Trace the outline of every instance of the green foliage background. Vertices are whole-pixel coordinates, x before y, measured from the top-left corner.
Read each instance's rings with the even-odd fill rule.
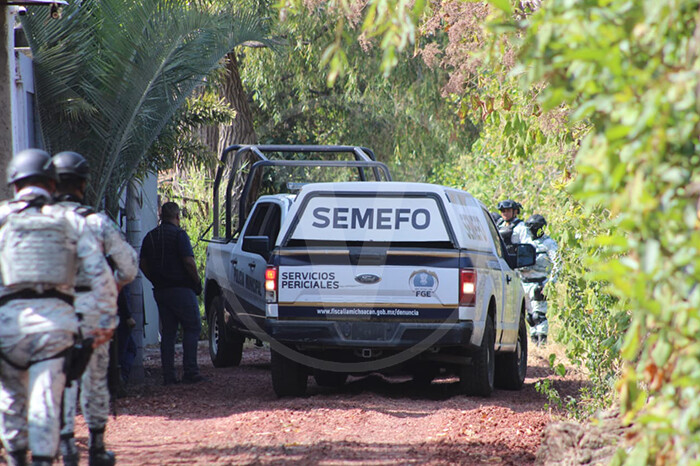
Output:
[[[477,131],[472,122],[459,117],[454,105],[441,98],[441,90],[448,77],[446,70],[428,68],[420,57],[403,57],[388,77],[382,74],[382,50],[352,39],[353,28],[345,24],[341,34],[345,47],[343,52],[348,71],[329,87],[326,72],[321,66],[326,45],[334,40],[339,32],[331,27],[337,17],[325,8],[318,8],[312,15],[305,12],[289,13],[284,20],[276,22],[274,29],[280,44],[275,48],[246,50],[240,65],[244,87],[251,92],[255,110],[255,127],[260,143],[307,143],[360,145],[372,148],[380,160],[390,163],[395,178],[425,181],[433,172],[475,141]],[[277,10],[270,7],[269,14],[276,16]]]
[[[148,150],[202,80],[232,47],[251,40],[266,42],[267,29],[263,18],[244,8],[233,8],[229,5],[216,6],[209,2],[181,2],[173,0],[85,0],[64,5],[60,21],[49,18],[49,9],[40,5],[30,6],[22,17],[23,27],[31,46],[36,79],[37,111],[41,126],[43,144],[51,154],[66,150],[77,151],[85,156],[91,168],[87,199],[95,207],[105,201],[107,210],[117,212],[119,195],[127,183],[147,162]]]
[[[535,13],[516,10],[520,2],[492,1],[494,14],[481,25],[483,61],[460,92],[443,92],[452,68],[426,66],[414,51],[433,43],[444,51],[450,43],[446,29],[422,36],[418,25],[437,17],[447,2],[415,2],[412,9],[402,0],[371,0],[354,25],[345,15],[339,20],[322,7],[294,14],[300,2],[290,1],[284,22],[274,25],[285,41],[277,50],[249,51],[242,64],[246,88],[254,91],[256,123],[261,142],[362,144],[373,148],[399,180],[435,182],[466,189],[491,207],[507,196],[525,204],[524,217],[540,212],[548,218],[549,232],[560,245],[563,263],[559,281],[548,290],[554,333],[567,347],[569,357],[586,368],[592,383],[575,413],[582,416],[619,399],[625,418],[635,424],[635,449],[619,452],[614,462],[632,464],[697,464],[700,457],[700,289],[697,285],[700,265],[697,205],[699,182],[699,2],[688,0],[549,0]],[[515,66],[506,66],[508,53],[516,53]],[[369,43],[353,40],[363,30]],[[319,71],[319,62],[330,68]]]
[[[245,87],[252,95],[256,129],[261,143],[354,144],[372,147],[379,159],[389,164],[396,180],[433,182],[468,190],[494,211],[499,200],[513,197],[525,205],[524,218],[535,213],[545,214],[550,224],[549,233],[560,243],[563,267],[558,284],[549,291],[554,333],[569,344],[569,357],[589,370],[593,382],[577,413],[583,415],[610,401],[619,366],[619,350],[629,313],[616,306],[618,299],[603,292],[606,282],[588,277],[589,265],[600,258],[602,246],[589,241],[600,232],[610,231],[605,225],[608,212],[601,208],[588,209],[568,192],[575,177],[574,157],[578,140],[588,129],[587,122],[569,126],[566,107],[543,111],[537,99],[543,86],[522,89],[519,74],[509,74],[509,68],[482,66],[461,95],[443,92],[451,69],[429,68],[419,56],[401,56],[387,79],[382,73],[384,56],[381,49],[346,39],[344,53],[349,67],[328,87],[326,73],[318,70],[325,44],[335,39],[337,31],[327,26],[337,17],[320,8],[312,13],[291,14],[273,26],[279,45],[270,49],[246,49],[240,63]],[[180,196],[207,199],[206,189],[184,182]],[[449,38],[439,32],[421,40],[417,46],[436,44],[445,47]],[[207,222],[204,218],[192,222],[191,237],[199,237]],[[353,35],[353,29],[346,23],[343,37]]]
[[[585,122],[590,128],[581,141],[576,158],[577,176],[569,188],[589,211],[605,207],[610,213],[602,230],[596,231],[594,243],[601,253],[592,277],[609,284],[605,289],[615,306],[629,316],[629,323],[616,311],[609,320],[627,331],[621,351],[626,365],[619,383],[622,407],[629,420],[636,421],[640,437],[634,450],[625,459],[631,464],[668,462],[685,464],[698,461],[700,450],[700,328],[698,274],[700,238],[697,233],[698,137],[698,54],[700,43],[698,2],[685,0],[607,1],[552,1],[532,17],[521,51],[529,82],[547,81],[541,100],[546,107],[570,106],[572,123]]]

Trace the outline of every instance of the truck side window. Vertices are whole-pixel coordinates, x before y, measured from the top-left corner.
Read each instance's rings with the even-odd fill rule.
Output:
[[[493,238],[495,244],[497,255],[501,258],[505,257],[503,251],[501,238],[491,216],[488,211],[484,209],[483,211],[491,234]]]
[[[268,210],[267,217],[263,229],[262,235],[270,237],[270,242],[271,248],[275,243],[280,230],[281,222],[281,210],[278,204],[271,204]]]
[[[269,237],[270,251],[276,241],[279,232],[281,221],[281,211],[280,206],[274,203],[262,203],[257,206],[252,214],[250,221],[246,229],[243,237],[258,236],[265,236]],[[244,243],[243,250],[247,250]]]
[[[263,227],[264,222],[269,209],[271,204],[267,203],[263,203],[256,206],[256,207],[245,230],[244,236],[258,236],[262,235]]]

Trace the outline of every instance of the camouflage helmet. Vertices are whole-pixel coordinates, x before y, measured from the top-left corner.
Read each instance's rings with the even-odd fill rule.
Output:
[[[547,224],[546,219],[542,215],[538,214],[534,214],[525,221],[525,225],[530,231],[535,239],[539,238],[544,235],[544,228]]]
[[[13,184],[23,179],[31,177],[39,177],[57,181],[57,175],[51,157],[46,151],[40,149],[32,148],[19,151],[11,160],[7,169],[7,180],[8,184]]]
[[[89,176],[89,165],[86,159],[81,155],[75,152],[69,151],[64,151],[54,155],[52,160],[59,178],[62,176],[74,176],[81,179],[87,179]]]

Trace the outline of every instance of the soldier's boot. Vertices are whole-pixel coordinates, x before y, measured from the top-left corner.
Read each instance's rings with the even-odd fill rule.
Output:
[[[10,466],[27,466],[27,449],[22,449],[14,451],[7,453],[7,464]]]
[[[47,456],[42,456],[32,455],[32,466],[51,466],[53,463],[53,457]]]
[[[72,432],[67,434],[61,434],[59,446],[60,452],[62,456],[63,464],[65,466],[79,466],[79,452],[77,447],[75,443],[74,435]]]
[[[104,439],[104,429],[90,429],[89,444],[88,442],[89,450],[89,466],[112,466],[116,464],[116,460],[114,452],[105,450]]]

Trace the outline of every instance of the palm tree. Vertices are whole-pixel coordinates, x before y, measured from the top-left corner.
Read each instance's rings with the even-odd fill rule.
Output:
[[[128,184],[127,238],[138,251],[141,236],[140,220],[134,208],[138,203],[134,184],[129,182],[140,167],[149,166],[144,161],[154,141],[193,91],[234,47],[246,41],[266,42],[266,25],[259,15],[244,9],[216,8],[214,3],[202,0],[74,0],[66,7],[60,20],[50,18],[45,8],[29,8],[23,22],[34,57],[38,110],[43,138],[48,151],[74,150],[81,153],[89,160],[91,168],[88,199],[97,208],[104,199],[108,211],[115,213],[120,192]],[[137,360],[142,358],[143,306],[142,284],[139,276],[132,284],[129,299],[136,320]],[[143,375],[138,362],[133,376],[136,380]]]
[[[76,0],[64,9],[61,20],[50,19],[46,8],[30,8],[23,22],[34,57],[37,95],[41,129],[46,148],[53,153],[62,150],[75,150],[86,156],[92,166],[88,198],[96,207],[104,199],[108,208],[116,206],[119,192],[134,175],[156,137],[192,92],[229,51],[246,41],[266,42],[265,20],[252,11],[229,8],[216,8],[213,2],[170,0]]]

